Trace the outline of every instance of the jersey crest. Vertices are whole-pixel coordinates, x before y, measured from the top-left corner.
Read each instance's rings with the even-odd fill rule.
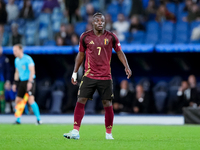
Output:
[[[108,45],[109,41],[106,37],[104,40],[104,45]]]

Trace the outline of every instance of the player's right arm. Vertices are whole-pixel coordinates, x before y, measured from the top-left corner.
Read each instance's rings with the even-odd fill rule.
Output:
[[[14,82],[12,88],[13,92],[16,92],[17,84],[19,81],[19,73],[17,68],[15,69],[14,78]]]
[[[77,73],[79,68],[82,63],[83,63],[85,54],[86,46],[86,45],[84,40],[86,36],[83,34],[85,33],[83,33],[80,38],[79,47],[79,52],[76,57],[75,62],[74,70],[72,76],[71,81],[73,85],[76,85],[77,83]]]
[[[83,52],[79,52],[76,57],[75,61],[75,65],[74,70],[72,75],[72,79],[71,80],[72,84],[76,85],[77,83],[77,73],[80,66],[84,60],[84,57],[85,53]]]

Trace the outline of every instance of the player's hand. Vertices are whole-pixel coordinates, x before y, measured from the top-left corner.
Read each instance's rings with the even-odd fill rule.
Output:
[[[12,91],[15,92],[16,92],[17,87],[16,84],[13,84],[12,87]]]
[[[71,80],[72,84],[75,85],[77,84],[77,72],[73,72]]]
[[[126,76],[127,74],[127,79],[128,79],[132,76],[132,72],[130,68],[125,68]]]
[[[30,91],[32,87],[32,83],[30,82],[28,82],[27,85],[27,91]]]

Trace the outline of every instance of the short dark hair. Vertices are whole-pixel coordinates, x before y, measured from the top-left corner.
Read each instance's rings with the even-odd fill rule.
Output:
[[[13,46],[18,46],[18,47],[21,51],[23,48],[22,44],[16,44]]]
[[[94,14],[93,17],[93,18],[99,15],[104,16],[101,12],[98,12]]]

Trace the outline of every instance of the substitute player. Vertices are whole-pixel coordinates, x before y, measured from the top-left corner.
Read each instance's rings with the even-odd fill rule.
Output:
[[[19,84],[17,94],[17,96],[15,100],[16,104],[20,102],[23,98],[26,92],[28,92],[29,95],[28,102],[32,108],[32,109],[34,113],[37,118],[37,124],[41,124],[40,114],[38,106],[34,99],[35,89],[35,65],[33,59],[29,56],[23,53],[23,48],[21,44],[18,44],[13,47],[13,51],[15,58],[16,56],[15,62],[15,66],[14,83],[12,87],[13,91],[16,92],[18,82]],[[16,119],[16,124],[20,124],[20,117]],[[20,78],[20,82],[19,80]]]
[[[84,57],[86,57],[85,66],[85,73],[80,84],[78,94],[78,98],[74,113],[74,129],[68,133],[64,134],[64,137],[71,139],[78,139],[80,138],[79,134],[79,130],[84,113],[84,108],[86,103],[88,99],[92,99],[94,93],[97,88],[100,95],[105,111],[105,119],[106,135],[106,139],[114,139],[111,133],[113,125],[113,120],[114,116],[112,104],[112,99],[114,98],[112,81],[110,65],[112,52],[112,47],[115,50],[119,59],[125,67],[125,71],[128,79],[131,77],[132,73],[127,61],[126,57],[122,51],[119,41],[116,35],[104,29],[105,25],[105,19],[104,15],[100,13],[93,14],[93,20],[92,24],[93,26],[93,30],[88,31],[82,34],[80,38],[79,48],[79,52],[76,58],[75,63],[74,71],[72,75],[72,79],[71,81],[73,85],[77,84],[77,72],[81,64],[84,60]]]

